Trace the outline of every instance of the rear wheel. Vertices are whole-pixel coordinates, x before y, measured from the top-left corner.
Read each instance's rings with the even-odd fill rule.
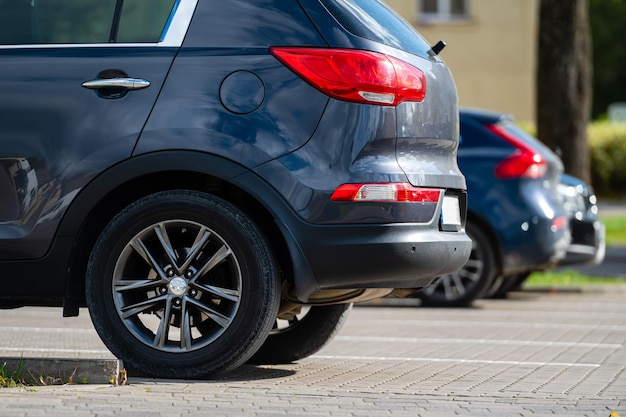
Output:
[[[438,307],[459,307],[468,306],[474,300],[481,297],[484,292],[490,287],[495,277],[495,257],[488,237],[475,225],[469,222],[466,227],[466,232],[472,240],[472,250],[468,261],[461,269],[454,273],[443,276],[417,294],[417,297],[421,299],[422,305]]]
[[[519,290],[524,282],[529,276],[531,272],[522,273],[507,277],[501,277],[496,278],[484,297],[494,299],[502,299],[507,297],[508,292],[513,291]]]
[[[86,296],[93,323],[103,341],[111,351],[131,368],[149,376],[175,378],[195,378],[209,376],[235,368],[245,362],[260,346],[269,333],[278,309],[280,291],[276,265],[270,249],[256,225],[236,207],[212,195],[183,190],[156,193],[139,200],[117,215],[101,234],[90,257],[86,281]]]
[[[283,364],[293,362],[309,356],[315,353],[332,340],[342,327],[351,309],[352,304],[339,304],[335,305],[303,307],[302,312],[287,320],[276,320],[274,327],[263,345],[252,358],[249,362],[259,364]]]

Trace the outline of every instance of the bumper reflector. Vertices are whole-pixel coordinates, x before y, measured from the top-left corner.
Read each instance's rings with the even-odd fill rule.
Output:
[[[438,189],[415,187],[408,183],[363,183],[359,184],[344,184],[338,187],[332,194],[331,199],[333,201],[372,202],[408,202],[437,203],[441,197],[442,190]]]

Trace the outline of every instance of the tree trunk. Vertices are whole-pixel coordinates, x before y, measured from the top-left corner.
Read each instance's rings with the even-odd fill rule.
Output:
[[[537,132],[538,138],[560,154],[563,160],[565,172],[588,182],[590,181],[590,161],[586,127],[590,119],[592,90],[591,40],[588,19],[588,7],[587,0],[540,0],[537,84]]]

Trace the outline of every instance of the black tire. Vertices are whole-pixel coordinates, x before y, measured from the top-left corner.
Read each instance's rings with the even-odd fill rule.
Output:
[[[515,279],[515,282],[510,286],[509,291],[522,291],[524,282],[529,278],[532,273],[533,272],[527,272],[519,274]]]
[[[519,290],[524,282],[529,276],[531,272],[522,273],[506,277],[499,276],[495,279],[492,285],[489,289],[484,296],[484,298],[495,299],[503,299],[507,297],[508,292],[513,291]]]
[[[342,327],[350,312],[352,304],[339,304],[335,305],[304,307],[302,314],[297,315],[293,320],[277,320],[266,341],[249,362],[256,364],[287,364],[305,358],[315,353],[332,340]]]
[[[89,261],[86,280],[86,296],[91,318],[98,333],[107,347],[130,368],[148,376],[174,378],[198,378],[209,377],[235,368],[244,363],[261,346],[271,329],[279,307],[280,287],[276,264],[270,248],[255,224],[236,207],[213,195],[185,190],[176,190],[157,193],[138,200],[116,216],[101,234],[95,245]]]
[[[467,223],[466,232],[472,240],[472,249],[468,262],[457,272],[441,277],[434,283],[417,293],[417,297],[421,299],[422,305],[436,307],[465,307],[470,305],[475,299],[480,298],[491,285],[495,277],[496,269],[493,248],[485,233],[472,223]]]
[[[483,298],[488,299],[502,299],[506,298],[508,292],[508,288],[510,284],[510,280],[514,279],[515,276],[503,276],[501,275],[496,277],[490,287],[483,296]]]

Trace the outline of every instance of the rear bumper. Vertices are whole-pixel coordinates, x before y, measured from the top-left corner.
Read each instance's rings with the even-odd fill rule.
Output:
[[[562,227],[555,230],[553,226],[553,219],[549,218],[534,216],[531,222],[523,222],[521,227],[529,229],[519,232],[518,243],[513,250],[505,255],[503,267],[503,275],[508,275],[545,269],[556,266],[566,255],[567,250],[571,242],[571,235],[568,227]]]
[[[604,260],[606,252],[605,226],[599,220],[591,221],[578,221],[569,219],[571,223],[572,243],[568,246],[566,256],[559,263],[559,265],[588,264],[599,264]]]
[[[307,302],[310,296],[317,291],[328,289],[355,288],[421,288],[431,283],[434,278],[456,271],[464,265],[471,253],[471,241],[465,232],[441,232],[435,224],[322,225],[316,225],[298,221],[288,226],[284,224],[280,225],[286,238],[294,267],[295,295],[301,302]]]

